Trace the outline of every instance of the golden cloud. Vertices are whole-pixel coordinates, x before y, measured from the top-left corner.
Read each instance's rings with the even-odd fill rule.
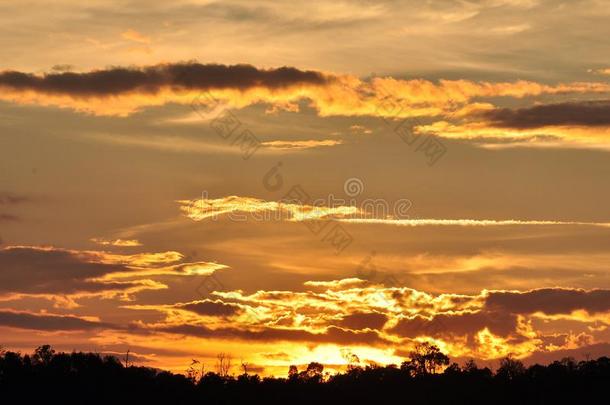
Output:
[[[137,240],[133,239],[117,239],[111,240],[100,238],[92,238],[91,241],[100,245],[104,246],[127,247],[138,247],[143,245]]]
[[[281,202],[267,201],[251,197],[229,196],[216,199],[203,198],[194,200],[182,200],[178,201],[181,211],[189,218],[196,221],[199,221],[210,218],[216,218],[221,215],[227,215],[235,213],[246,213],[250,214],[271,213],[277,215],[265,216],[268,219],[283,219],[291,221],[300,221],[317,220],[341,217],[358,214],[360,211],[357,207],[347,206],[328,207],[299,204],[292,202]],[[240,217],[240,221],[246,218]]]
[[[275,141],[270,141],[262,142],[262,146],[273,149],[282,150],[298,150],[315,148],[329,146],[334,146],[338,145],[342,143],[342,141],[336,140],[312,140],[290,141],[281,141],[277,140]]]

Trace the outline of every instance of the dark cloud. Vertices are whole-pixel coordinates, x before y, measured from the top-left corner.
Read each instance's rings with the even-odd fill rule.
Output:
[[[28,197],[4,192],[0,192],[0,206],[12,205],[16,205],[22,203],[30,201]]]
[[[0,326],[26,329],[52,331],[59,331],[88,330],[106,327],[110,326],[104,323],[91,321],[72,316],[48,315],[41,315],[24,312],[0,311]]]
[[[204,64],[196,63],[178,63],[174,64],[163,64],[141,68],[131,67],[118,67],[82,73],[68,72],[56,72],[39,75],[14,71],[5,71],[0,73],[0,85],[19,91],[34,91],[42,93],[68,95],[76,97],[109,96],[132,92],[154,94],[166,87],[201,90],[216,89],[238,89],[243,90],[255,87],[264,87],[274,89],[303,84],[324,84],[327,79],[321,73],[314,71],[304,71],[289,67],[283,67],[272,69],[259,69],[251,65],[242,64],[238,65]]]
[[[184,309],[205,316],[223,316],[225,317],[235,315],[240,311],[240,307],[236,305],[224,303],[220,301],[205,300],[182,304],[175,305],[176,308]]]
[[[548,288],[528,291],[523,293],[517,292],[509,292],[495,291],[490,293],[485,302],[487,308],[494,310],[518,314],[527,314],[540,311],[550,315],[555,314],[568,314],[576,310],[585,310],[590,313],[594,313],[610,311],[610,290],[592,290],[574,289]]]
[[[290,356],[288,353],[284,352],[276,352],[272,353],[263,353],[260,355],[268,359],[275,360],[290,360]]]
[[[546,126],[572,125],[577,126],[610,126],[610,100],[603,101],[593,101],[574,103],[564,103],[541,105],[526,108],[514,109],[505,108],[486,111],[476,113],[475,115],[489,121],[492,126],[522,129],[536,128]]]
[[[260,341],[264,342],[285,341],[293,341],[317,343],[358,344],[371,344],[390,343],[379,336],[377,332],[372,331],[360,332],[352,331],[330,326],[324,333],[314,333],[304,330],[272,328],[266,328],[254,330],[234,328],[236,327],[212,329],[202,325],[182,324],[184,325],[178,325],[153,329],[156,332],[161,332],[206,338],[236,339],[248,341]],[[132,325],[132,330],[137,332],[138,326]],[[145,333],[153,330],[140,330]]]
[[[19,219],[19,217],[15,216],[16,215],[0,213],[0,222],[11,222],[18,221]]]
[[[414,338],[420,336],[445,337],[466,335],[473,336],[482,329],[487,328],[495,335],[506,337],[514,333],[517,327],[517,319],[516,315],[499,312],[477,312],[474,313],[440,314],[430,319],[419,316],[401,319],[390,332],[403,337]]]
[[[28,197],[13,194],[5,192],[0,192],[0,207],[5,207],[12,206],[24,203],[30,200]],[[0,222],[15,222],[21,220],[18,216],[11,214],[0,212]]]
[[[350,314],[346,316],[340,321],[339,326],[346,328],[355,330],[370,329],[380,330],[385,324],[388,320],[387,316],[383,314],[377,313],[371,312],[373,313],[358,313]]]
[[[542,312],[550,315],[563,314],[569,314],[576,310],[585,310],[591,313],[610,311],[610,290],[589,290],[575,289],[549,288],[524,292],[508,291],[491,291],[485,298],[483,309],[474,312],[452,313],[440,313],[430,319],[420,316],[401,319],[389,332],[402,337],[414,338],[422,335],[440,338],[455,336],[473,336],[482,329],[488,328],[490,332],[497,336],[514,339],[519,339],[518,326],[518,315],[526,315],[538,312]]]
[[[81,292],[100,292],[108,290],[122,290],[139,285],[135,282],[100,282],[89,280],[93,278],[100,277],[110,273],[121,271],[130,271],[126,266],[91,262],[71,251],[58,249],[40,249],[29,247],[9,247],[0,250],[0,293],[53,294],[67,294]]]

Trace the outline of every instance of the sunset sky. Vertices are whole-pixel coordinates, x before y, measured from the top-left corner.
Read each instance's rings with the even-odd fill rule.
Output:
[[[26,352],[48,342],[58,350],[94,351],[123,357],[128,349],[133,363],[183,372],[194,358],[213,371],[217,353],[231,353],[238,374],[240,359],[260,374],[285,376],[290,365],[320,361],[330,370],[342,370],[352,352],[363,363],[401,363],[417,342],[431,341],[458,362],[472,358],[491,367],[510,354],[529,364],[572,356],[578,360],[610,354],[610,6],[608,0],[372,1],[205,1],[0,1],[0,346]]]

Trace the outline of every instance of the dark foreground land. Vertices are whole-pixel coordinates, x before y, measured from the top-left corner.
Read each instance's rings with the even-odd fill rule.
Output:
[[[264,378],[247,373],[237,376],[208,372],[202,376],[192,367],[188,377],[144,367],[125,366],[115,357],[89,353],[56,353],[48,346],[41,346],[31,356],[5,351],[0,352],[0,404],[242,404],[246,403],[277,404],[428,404],[610,404],[610,358],[604,357],[595,360],[576,362],[570,358],[555,362],[547,366],[535,365],[525,369],[522,363],[510,358],[504,359],[495,373],[487,368],[478,368],[473,361],[462,367],[450,363],[448,358],[432,345],[423,345],[417,353],[412,353],[411,359],[398,366],[350,366],[347,372],[331,376],[325,374],[320,363],[312,363],[302,372],[291,366],[288,378]]]

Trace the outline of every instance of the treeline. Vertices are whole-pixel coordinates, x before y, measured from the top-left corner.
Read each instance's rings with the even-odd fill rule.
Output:
[[[49,346],[40,346],[32,355],[0,350],[0,403],[13,404],[48,403],[83,404],[240,404],[251,402],[271,405],[278,404],[378,404],[385,403],[408,404],[559,404],[610,403],[610,359],[606,357],[580,362],[567,358],[546,366],[538,365],[526,367],[519,361],[509,357],[502,360],[498,369],[494,372],[488,368],[479,368],[473,360],[462,366],[449,363],[449,358],[433,345],[423,344],[417,347],[408,360],[399,365],[378,366],[372,365],[360,366],[357,357],[348,367],[346,372],[333,375],[324,372],[324,365],[312,362],[302,371],[291,365],[286,378],[262,378],[245,370],[240,376],[229,375],[225,358],[225,367],[216,372],[199,373],[192,366],[186,376],[145,367],[125,366],[115,357],[89,353],[57,353]]]

